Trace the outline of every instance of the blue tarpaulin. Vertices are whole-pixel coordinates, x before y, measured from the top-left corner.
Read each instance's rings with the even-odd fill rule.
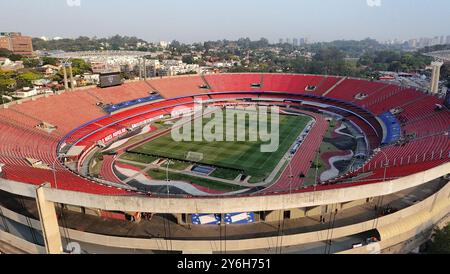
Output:
[[[220,215],[218,214],[192,214],[192,223],[196,225],[217,225],[221,223]]]
[[[383,141],[383,144],[388,144],[393,143],[397,141],[401,138],[401,126],[398,120],[395,115],[394,116],[391,112],[387,112],[380,115],[379,118],[382,120],[386,127],[386,135]]]
[[[254,213],[252,212],[245,212],[243,213],[228,213],[224,215],[224,220],[225,224],[245,224],[252,223],[255,221],[254,218]]]
[[[137,99],[129,101],[122,102],[117,104],[109,105],[105,106],[104,109],[106,111],[110,113],[117,111],[121,109],[140,104],[148,102],[156,101],[157,100],[164,99],[161,95],[157,94],[159,95],[154,95],[147,97]]]

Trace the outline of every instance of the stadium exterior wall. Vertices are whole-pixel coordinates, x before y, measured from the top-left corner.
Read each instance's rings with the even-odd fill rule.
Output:
[[[375,219],[347,226],[335,228],[332,235],[332,239],[344,237],[375,229],[380,232],[381,240],[375,247],[371,245],[355,250],[348,250],[347,253],[375,253],[379,251],[401,243],[432,228],[449,214],[450,208],[450,183],[447,183],[443,188],[423,201],[392,214]],[[220,252],[220,246],[226,245],[227,251],[232,252],[260,249],[265,249],[275,246],[278,236],[261,238],[223,241],[195,240],[170,240],[170,245],[174,251],[181,251],[185,253],[205,253]],[[117,237],[94,234],[70,229],[59,228],[73,241],[95,244],[108,247],[150,250],[161,250],[166,246],[164,239],[144,239]],[[283,236],[282,246],[285,247],[330,240],[327,228],[326,230]],[[2,208],[5,216],[24,225],[28,224],[25,217],[9,210]],[[31,226],[37,229],[41,229],[38,221],[32,219]],[[18,239],[25,250],[34,250],[29,246],[24,244],[22,239]],[[8,237],[8,243],[14,243],[14,238]],[[42,250],[36,246],[35,251],[42,254]],[[4,236],[0,232],[0,240],[5,240]]]
[[[107,196],[45,188],[45,195],[48,201],[65,204],[112,211],[135,212],[168,213],[218,213],[241,212],[267,211],[300,208],[346,202],[391,194],[429,182],[448,174],[450,170],[450,162],[425,171],[391,181],[367,184],[363,185],[310,192],[286,194],[238,197],[204,198],[162,198],[139,196]],[[0,190],[22,196],[35,198],[35,190],[36,186],[0,179]]]
[[[4,231],[0,230],[0,246],[2,242],[14,247],[15,249],[20,251],[20,253],[37,254],[46,254],[45,247],[44,247],[31,243],[23,239],[13,235]]]
[[[374,244],[358,248],[346,250],[338,253],[339,254],[357,254],[378,253],[379,250],[382,253],[395,253],[399,250],[406,252],[411,252],[423,243],[427,241],[432,234],[434,227],[442,227],[449,223],[450,219],[450,212],[439,220],[440,214],[434,216],[423,223],[418,223],[418,227],[411,227],[410,230],[400,233],[393,234],[393,236],[385,239]],[[391,229],[399,224],[392,224],[382,229]],[[407,219],[415,218],[415,216],[411,216]],[[422,211],[421,215],[423,215]]]

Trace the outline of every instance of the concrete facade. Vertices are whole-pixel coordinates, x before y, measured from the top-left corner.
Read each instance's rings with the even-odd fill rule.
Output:
[[[54,203],[47,200],[45,196],[45,190],[43,187],[39,187],[36,191],[36,202],[39,214],[40,222],[41,226],[41,230],[43,234],[47,254],[59,254],[63,252],[60,232]]]
[[[263,211],[285,210],[351,202],[363,199],[392,194],[413,187],[421,185],[448,174],[450,170],[450,162],[429,170],[394,180],[357,186],[311,192],[287,194],[258,196],[211,198],[192,198],[188,199],[178,198],[160,198],[137,196],[106,196],[60,190],[56,189],[45,188],[45,195],[48,200],[57,203],[111,211],[134,212],[165,213],[175,214],[200,213],[258,212]],[[27,197],[35,198],[35,190],[36,186],[0,179],[0,190]]]
[[[40,217],[44,224],[34,220],[32,226],[43,232],[48,253],[62,253],[60,231],[59,234],[54,202],[76,207],[93,208],[112,211],[135,212],[168,213],[175,214],[179,223],[183,222],[183,214],[196,213],[258,212],[264,211],[268,213],[265,217],[266,221],[279,221],[287,214],[291,217],[329,214],[334,211],[362,204],[375,197],[391,194],[423,184],[449,174],[450,162],[438,167],[417,174],[391,181],[351,187],[313,192],[278,195],[208,199],[195,198],[189,199],[110,196],[94,195],[83,193],[63,191],[0,179],[0,189],[10,193],[37,199]],[[372,230],[378,229],[385,247],[399,243],[431,227],[450,212],[450,183],[447,183],[440,191],[421,202],[389,215],[372,220],[333,229],[332,240]],[[202,253],[221,252],[220,247],[226,244],[228,252],[236,252],[272,248],[279,237],[265,237],[236,240],[199,240],[170,240],[170,247],[175,251]],[[72,240],[109,247],[151,250],[164,250],[166,239],[144,239],[117,237],[87,233],[65,228],[65,232]],[[282,236],[282,245],[288,247],[330,240],[328,230]],[[26,218],[10,211],[4,210],[12,220],[28,225]]]
[[[342,227],[334,228],[332,236],[329,236],[328,230],[317,231],[291,235],[284,235],[281,245],[285,247],[318,242],[344,237],[375,229],[379,231],[382,240],[375,245],[366,246],[359,249],[349,250],[343,253],[376,253],[403,242],[430,229],[449,215],[450,209],[450,183],[447,183],[443,188],[423,201],[392,214],[375,219]],[[262,238],[220,241],[198,240],[170,240],[170,245],[174,251],[181,251],[185,253],[204,253],[221,252],[220,247],[226,245],[227,251],[234,252],[258,249],[265,249],[274,247],[275,243],[279,242],[279,237],[266,237]],[[90,243],[104,246],[148,250],[160,250],[164,251],[167,245],[166,240],[162,239],[143,239],[108,236],[88,233],[65,228],[67,234],[72,241]],[[20,223],[27,224],[25,217],[9,210],[2,208],[5,216]],[[31,226],[39,230],[40,225],[38,221],[32,219]]]

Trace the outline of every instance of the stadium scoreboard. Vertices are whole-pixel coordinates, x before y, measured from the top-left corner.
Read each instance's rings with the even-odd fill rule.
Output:
[[[100,74],[99,79],[99,86],[102,88],[121,85],[123,82],[122,83],[122,78],[120,72],[115,72],[113,73],[108,73]]]

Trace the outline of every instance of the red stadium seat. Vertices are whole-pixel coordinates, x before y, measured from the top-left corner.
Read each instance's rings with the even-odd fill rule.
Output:
[[[317,103],[326,103],[337,108],[344,108],[354,111],[354,114],[344,117],[358,126],[366,135],[371,149],[380,145],[382,128],[374,116],[356,105],[377,115],[395,108],[402,109],[397,115],[402,127],[402,133],[413,134],[413,139],[402,145],[389,145],[381,148],[382,152],[374,155],[360,170],[348,174],[328,183],[350,181],[356,176],[364,174],[356,183],[378,182],[383,179],[386,162],[384,152],[389,159],[387,177],[394,178],[409,175],[445,163],[449,161],[450,143],[448,134],[450,130],[450,112],[446,109],[435,111],[435,105],[441,103],[441,99],[416,90],[383,83],[356,79],[309,75],[247,73],[249,74],[222,74],[202,76],[187,76],[126,83],[121,86],[104,89],[92,88],[29,100],[0,109],[0,162],[4,164],[4,178],[32,184],[48,182],[54,184],[52,166],[55,162],[58,143],[62,140],[68,144],[78,143],[90,147],[106,136],[147,119],[167,114],[176,106],[193,106],[194,95],[205,94],[200,98],[204,100],[212,99],[222,102],[232,101],[236,98],[259,98],[262,92],[266,92],[266,99],[286,99],[286,95],[280,93],[291,93],[290,97],[301,97]],[[56,162],[56,171],[58,188],[75,191],[112,195],[126,195],[131,192],[97,183],[77,175]],[[320,115],[310,113],[317,121],[308,138],[302,145],[302,153],[293,157],[291,164],[296,173],[307,173],[328,125]],[[152,102],[111,114],[105,113],[96,103],[116,103],[145,97],[155,90],[161,93],[167,100]],[[264,191],[268,193],[302,188],[303,178],[289,178],[289,174],[285,172],[277,183]],[[100,175],[105,179],[117,183],[121,183],[111,170],[113,156],[106,156]],[[44,121],[56,127],[53,132],[47,132],[35,127]],[[40,160],[48,169],[33,168],[25,158]],[[357,99],[355,95],[365,93],[365,97]],[[322,188],[340,187],[340,185],[327,185]],[[319,97],[329,90],[325,98]],[[313,90],[306,89],[315,86]]]

